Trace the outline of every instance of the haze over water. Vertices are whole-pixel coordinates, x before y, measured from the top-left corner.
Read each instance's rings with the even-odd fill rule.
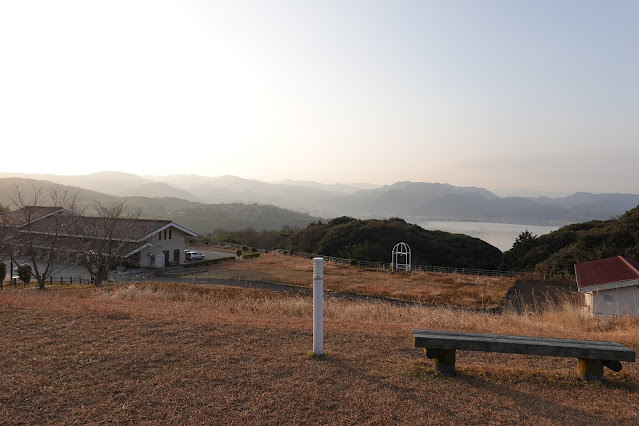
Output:
[[[498,248],[502,251],[506,251],[511,249],[516,239],[523,231],[527,230],[537,236],[549,233],[560,228],[557,226],[543,226],[481,222],[443,221],[417,221],[416,224],[427,230],[438,230],[447,232],[464,234],[481,239]]]

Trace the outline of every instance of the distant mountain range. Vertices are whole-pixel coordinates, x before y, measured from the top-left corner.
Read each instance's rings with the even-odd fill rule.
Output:
[[[181,198],[171,197],[156,197],[126,196],[127,205],[133,210],[139,210],[143,218],[170,219],[191,230],[201,234],[211,233],[218,229],[227,230],[241,230],[247,228],[252,228],[256,230],[273,229],[278,230],[284,227],[302,228],[319,219],[304,213],[278,207],[272,205],[235,203],[211,204],[189,201]],[[15,185],[20,185],[26,193],[31,193],[34,185],[44,189],[41,201],[43,205],[48,203],[47,192],[58,185],[46,180],[38,180],[23,178],[0,178],[0,203],[6,206],[13,207],[11,198],[14,192]],[[92,214],[92,206],[94,202],[109,203],[122,198],[117,196],[78,187],[59,184],[63,190],[67,190],[76,195],[79,207],[87,209],[86,214]],[[157,190],[164,188],[151,182],[148,187],[150,194],[155,194]],[[27,204],[31,198],[27,196]]]
[[[442,183],[400,182],[382,187],[366,184],[322,184],[317,182],[288,180],[274,183],[245,179],[234,176],[210,177],[195,175],[145,176],[116,172],[101,172],[88,175],[37,175],[0,173],[0,178],[17,177],[44,180],[101,192],[111,196],[144,197],[150,198],[171,197],[195,203],[209,204],[230,203],[250,203],[267,204],[327,218],[345,215],[361,218],[377,218],[400,217],[412,222],[423,220],[445,220],[474,221],[536,225],[560,225],[597,219],[605,220],[621,214],[639,205],[639,194],[604,194],[578,193],[565,197],[554,198],[544,197],[500,197],[483,188],[471,187],[458,187]]]

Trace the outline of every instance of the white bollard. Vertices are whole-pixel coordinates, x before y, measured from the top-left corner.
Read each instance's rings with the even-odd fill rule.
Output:
[[[323,258],[313,258],[313,352],[317,355],[323,355]]]

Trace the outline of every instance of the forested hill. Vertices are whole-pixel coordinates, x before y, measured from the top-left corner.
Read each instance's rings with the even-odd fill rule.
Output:
[[[500,263],[502,251],[479,239],[460,234],[453,234],[441,231],[428,231],[416,225],[406,223],[403,219],[395,219],[379,220],[375,219],[361,220],[348,217],[340,217],[325,223],[312,223],[303,229],[294,231],[262,231],[248,230],[237,232],[219,232],[214,236],[215,240],[236,242],[250,246],[270,249],[279,248],[359,260],[390,262],[394,245],[400,242],[405,242],[411,246],[413,264],[492,269],[496,269]]]
[[[565,226],[553,232],[535,238],[531,235],[520,236],[511,250],[504,253],[500,269],[511,270],[536,270],[540,272],[565,273],[574,273],[574,263],[583,262],[621,255],[632,259],[639,260],[639,205],[618,218],[605,221],[593,221]]]

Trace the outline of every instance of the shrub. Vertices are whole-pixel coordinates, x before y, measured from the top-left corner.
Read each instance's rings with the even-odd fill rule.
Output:
[[[3,282],[6,276],[6,264],[3,262],[5,261],[0,261],[0,289],[4,288],[3,287]]]
[[[32,274],[32,266],[27,263],[23,263],[25,264],[19,264],[17,270],[19,279],[25,284],[29,284]]]
[[[238,249],[236,252],[237,257],[242,257],[242,250]]]

